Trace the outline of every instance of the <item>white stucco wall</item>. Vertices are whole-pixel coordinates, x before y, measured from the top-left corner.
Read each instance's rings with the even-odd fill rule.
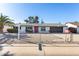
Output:
[[[79,33],[79,27],[77,27],[77,33]]]
[[[67,23],[66,26],[70,27],[77,28],[77,26],[73,24]]]
[[[34,33],[34,26],[32,28]]]
[[[69,28],[66,26],[64,27],[63,28],[63,34],[65,30]]]
[[[41,31],[41,27],[38,27],[39,33],[49,33],[50,27],[46,27],[46,30],[45,31]]]
[[[20,33],[26,33],[26,27],[25,26],[21,26]]]

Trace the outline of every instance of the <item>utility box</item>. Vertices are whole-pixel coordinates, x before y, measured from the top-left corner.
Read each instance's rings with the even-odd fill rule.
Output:
[[[39,50],[42,51],[42,45],[43,44],[39,43]]]

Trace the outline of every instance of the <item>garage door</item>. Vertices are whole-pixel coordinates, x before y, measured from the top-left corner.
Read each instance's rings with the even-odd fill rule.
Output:
[[[63,27],[50,27],[50,32],[53,33],[62,33],[63,31]]]

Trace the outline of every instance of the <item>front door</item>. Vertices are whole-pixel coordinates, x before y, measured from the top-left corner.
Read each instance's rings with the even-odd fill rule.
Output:
[[[37,33],[38,33],[38,26],[34,26],[34,32]]]

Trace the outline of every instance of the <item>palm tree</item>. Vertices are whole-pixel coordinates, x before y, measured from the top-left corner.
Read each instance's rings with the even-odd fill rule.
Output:
[[[4,25],[7,25],[14,24],[11,19],[7,16],[6,16],[1,13],[0,18],[0,33],[4,33],[3,32]]]

